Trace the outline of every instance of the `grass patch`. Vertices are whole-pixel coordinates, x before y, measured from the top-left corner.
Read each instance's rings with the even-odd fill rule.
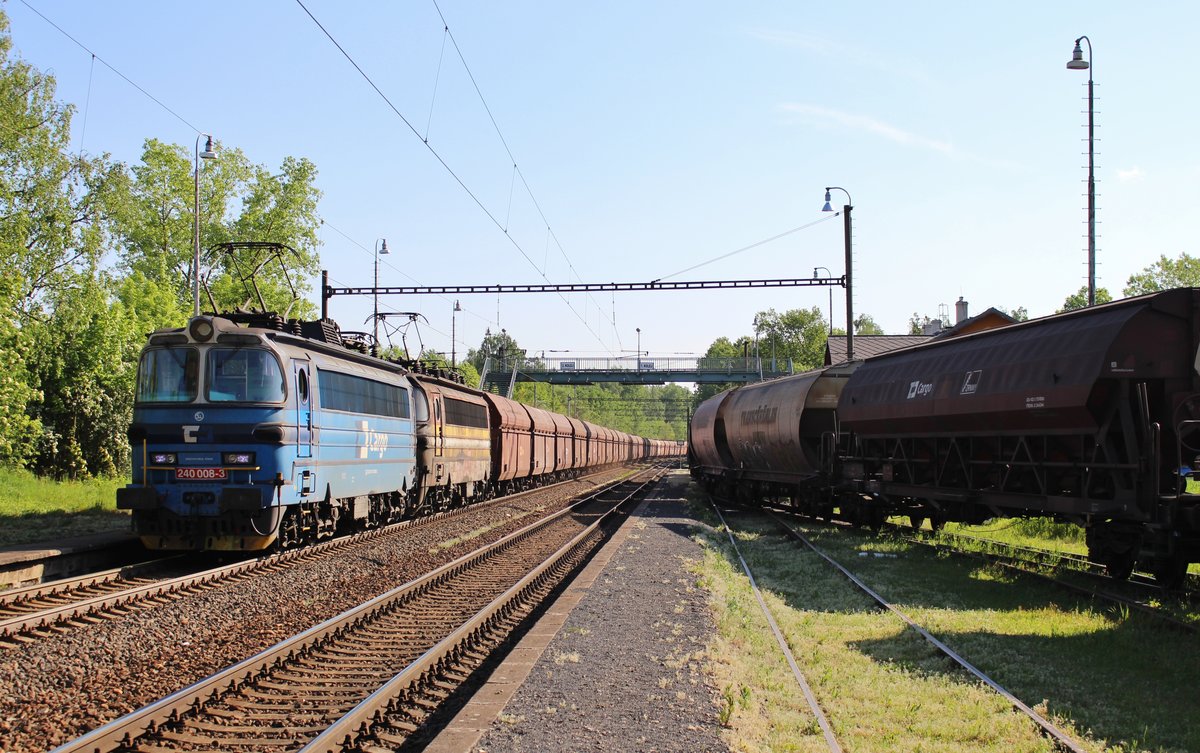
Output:
[[[5,491],[0,497],[0,546],[4,546],[60,539],[66,537],[113,530],[129,530],[129,514],[115,508],[116,489],[128,483],[121,479],[97,479],[81,482],[52,480],[38,477],[28,471],[0,468],[0,487]]]
[[[462,535],[440,542],[428,550],[430,554],[436,554],[439,549],[444,551],[464,543],[477,539],[493,530],[526,517],[545,510],[545,508],[540,506],[531,510],[507,515],[505,519],[473,530]]]
[[[1015,546],[1021,546],[1075,554],[1086,555],[1087,551],[1084,527],[1069,523],[1059,523],[1047,518],[1013,519],[998,518],[981,525],[969,525],[958,523],[948,523],[944,529],[950,533],[957,533],[1001,542]]]
[[[1127,611],[1093,609],[1035,581],[890,540],[839,530],[811,529],[816,543],[988,674],[1095,751],[1200,750],[1200,730],[1195,724],[1194,678],[1200,670],[1194,637],[1167,631]],[[778,534],[774,524],[762,517],[734,513],[740,544],[798,661],[842,743],[848,750],[895,751],[1049,751],[1053,746],[1003,700],[941,656],[893,616],[878,611],[818,557]],[[719,633],[711,649],[721,694],[719,714],[734,750],[825,750],[823,738],[770,633],[723,532],[709,529],[698,537],[707,552],[697,572],[710,593]],[[696,513],[711,526],[716,520],[705,502]]]

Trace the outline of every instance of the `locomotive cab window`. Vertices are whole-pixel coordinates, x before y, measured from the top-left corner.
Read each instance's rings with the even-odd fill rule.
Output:
[[[136,398],[138,402],[191,402],[196,398],[198,389],[199,353],[195,348],[164,348],[147,350],[143,355],[138,369]]]
[[[277,359],[271,351],[255,348],[214,348],[209,351],[207,361],[207,399],[212,402],[282,402],[285,397],[284,379]]]

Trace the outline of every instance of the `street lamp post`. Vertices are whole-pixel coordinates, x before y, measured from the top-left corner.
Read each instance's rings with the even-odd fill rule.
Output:
[[[194,316],[198,316],[200,312],[200,233],[199,200],[200,193],[199,182],[199,169],[200,159],[215,159],[216,155],[211,134],[199,133],[195,143],[195,163],[194,176],[195,180],[194,215],[193,260],[192,270],[193,282]],[[200,152],[199,145],[201,136],[207,138],[204,151]]]
[[[854,327],[852,285],[852,229],[851,222],[852,200],[847,190],[840,187],[826,187],[825,203],[822,211],[833,211],[831,204],[831,190],[839,190],[846,194],[847,202],[843,208],[844,225],[845,259],[846,307],[847,335],[847,361],[853,361],[853,331]]]
[[[1093,80],[1091,72],[1093,55],[1090,39],[1085,35],[1075,39],[1075,45],[1072,56],[1066,67],[1072,70],[1089,70],[1088,89],[1088,306],[1095,306],[1095,196],[1094,173],[1094,111]],[[1084,60],[1080,43],[1083,39],[1088,41],[1088,59]]]
[[[832,310],[832,285],[828,286],[829,300],[829,331],[831,336],[833,332],[833,324],[832,319],[833,315]],[[832,272],[826,267],[822,266],[814,267],[813,276],[817,278],[819,270],[824,270],[829,278],[832,278]]]
[[[642,354],[640,346],[640,335],[641,331],[640,328],[636,328],[637,338],[637,349],[636,353],[637,363],[637,371],[641,371],[641,358]]]
[[[377,239],[375,243],[374,266],[374,287],[373,294],[374,298],[373,315],[373,336],[375,346],[378,352],[379,345],[378,332],[379,311],[378,307],[379,259],[380,254],[385,255],[390,253],[387,247],[386,239]]]
[[[453,307],[452,312],[452,368],[456,368],[456,314],[461,311],[460,301],[456,300]]]

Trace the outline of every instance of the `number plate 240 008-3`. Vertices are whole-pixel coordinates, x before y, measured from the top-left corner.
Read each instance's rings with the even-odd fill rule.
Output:
[[[227,477],[227,471],[223,468],[198,468],[180,467],[175,469],[176,479],[181,480],[194,480],[198,481],[219,480],[225,480]]]

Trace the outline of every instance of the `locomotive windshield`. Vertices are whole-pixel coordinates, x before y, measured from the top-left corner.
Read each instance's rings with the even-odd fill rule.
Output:
[[[150,349],[144,353],[138,371],[137,402],[189,402],[195,399],[198,387],[199,353],[195,348]]]
[[[270,351],[253,348],[212,348],[207,355],[207,399],[211,402],[282,402],[285,398],[285,385],[278,361]]]

